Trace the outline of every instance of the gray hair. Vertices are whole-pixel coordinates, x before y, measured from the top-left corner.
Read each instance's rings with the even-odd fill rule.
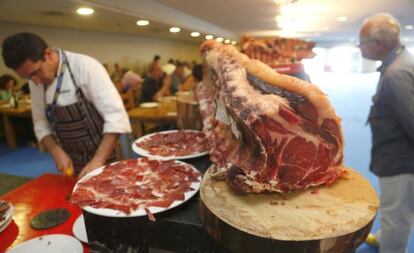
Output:
[[[391,15],[387,13],[380,13],[367,18],[363,23],[363,26],[370,25],[370,27],[368,31],[368,35],[371,39],[375,39],[380,41],[384,43],[387,47],[392,48],[397,47],[400,43],[400,24],[398,20]]]

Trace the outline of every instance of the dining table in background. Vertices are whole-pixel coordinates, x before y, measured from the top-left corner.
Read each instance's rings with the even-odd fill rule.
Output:
[[[30,118],[32,117],[31,110],[31,104],[28,102],[21,101],[23,102],[20,102],[17,108],[11,107],[8,104],[4,104],[0,105],[0,115],[1,115],[4,127],[4,132],[7,144],[8,147],[13,149],[17,148],[17,141],[16,130],[15,132],[16,127],[14,123],[13,122],[12,118]]]
[[[131,124],[133,133],[137,138],[140,137],[146,133],[145,124],[154,124],[158,125],[161,124],[176,123],[177,117],[177,110],[175,104],[175,100],[174,103],[154,103],[154,106],[150,107],[146,107],[140,106],[127,111]]]

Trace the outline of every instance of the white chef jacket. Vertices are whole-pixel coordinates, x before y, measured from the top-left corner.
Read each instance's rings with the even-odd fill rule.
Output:
[[[87,100],[94,105],[104,121],[103,129],[103,133],[127,133],[131,132],[131,126],[121,98],[104,67],[95,59],[86,55],[65,51],[66,55],[76,83],[81,89]],[[33,81],[29,80],[29,86],[31,95],[32,107],[32,114],[35,134],[38,140],[42,140],[46,136],[52,134],[52,130],[45,114],[46,103],[51,105],[56,88],[57,79],[56,77],[52,84],[47,86],[46,93],[42,84],[36,85]],[[76,89],[72,81],[68,68],[66,67],[64,72],[60,94],[57,100],[57,106],[66,106],[77,102],[78,100],[75,93]],[[62,60],[61,51],[59,50],[60,61],[57,73],[59,73],[62,65]]]

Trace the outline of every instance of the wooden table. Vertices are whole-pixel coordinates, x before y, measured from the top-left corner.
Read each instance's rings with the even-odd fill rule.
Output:
[[[80,209],[69,201],[68,197],[71,192],[75,181],[64,176],[52,174],[45,174],[37,178],[28,182],[0,197],[0,199],[11,202],[14,207],[13,217],[13,221],[4,231],[0,232],[0,252],[5,252],[5,250],[32,238],[47,234],[67,234],[73,236],[72,231],[73,224],[81,213]],[[44,230],[35,230],[30,227],[29,223],[32,218],[43,211],[54,208],[66,208],[71,214],[70,218],[64,223],[56,227]],[[88,246],[84,244],[84,252],[89,252]]]
[[[137,107],[128,111],[128,115],[130,119],[133,132],[136,137],[140,137],[145,133],[144,124],[147,123],[163,124],[164,123],[175,123],[177,119],[177,114],[176,107],[172,106],[173,105],[168,106],[164,106],[158,105],[160,106],[149,108]]]
[[[17,142],[16,138],[15,127],[11,118],[16,117],[32,118],[31,117],[31,108],[30,104],[24,103],[20,103],[18,108],[12,108],[8,107],[0,106],[0,112],[3,121],[6,140],[8,147],[13,148],[13,149],[17,147]]]

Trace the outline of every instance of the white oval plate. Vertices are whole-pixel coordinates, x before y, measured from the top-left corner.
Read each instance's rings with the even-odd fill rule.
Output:
[[[51,235],[46,235],[34,238],[24,242],[11,249],[6,253],[25,253],[29,252],[54,253],[83,253],[83,248],[80,242],[75,238],[71,236],[62,234],[49,234]]]
[[[203,156],[208,154],[208,151],[196,153],[188,154],[190,155],[180,156],[168,156],[154,155],[150,153],[146,150],[142,148],[137,146],[136,144],[145,140],[152,137],[152,136],[162,134],[180,132],[178,131],[195,132],[200,132],[202,131],[194,130],[170,130],[166,131],[163,131],[150,134],[141,137],[136,140],[132,143],[132,150],[137,154],[141,156],[162,160],[172,160],[179,159],[177,160],[185,159],[189,159],[198,157]]]
[[[5,229],[6,229],[13,219],[13,205],[9,202],[8,202],[10,207],[9,208],[6,213],[5,218],[1,223],[0,221],[0,232],[1,232]]]
[[[84,221],[84,217],[83,214],[78,217],[73,225],[72,230],[73,233],[76,238],[85,243],[88,243],[87,234],[85,225]]]
[[[148,216],[144,209],[138,209],[133,211],[129,214],[127,214],[118,210],[105,208],[95,208],[90,206],[80,207],[87,212],[102,216],[120,218],[131,217]],[[168,208],[156,207],[148,207],[148,210],[153,214],[154,214],[166,211],[181,205],[193,197],[198,191],[200,187],[201,179],[201,174],[195,167],[190,164],[185,163],[181,161],[176,161],[174,162],[190,165],[192,169],[200,173],[200,175],[198,178],[199,182],[193,182],[190,187],[193,189],[184,193],[185,199],[181,201],[174,201]],[[78,187],[78,184],[87,180],[92,177],[97,175],[103,172],[103,171],[106,166],[101,167],[92,171],[79,180],[73,189],[72,194],[75,192]],[[115,162],[114,165],[119,162]]]
[[[139,106],[143,108],[154,108],[159,106],[159,103],[155,102],[144,102],[146,103],[141,103]]]

